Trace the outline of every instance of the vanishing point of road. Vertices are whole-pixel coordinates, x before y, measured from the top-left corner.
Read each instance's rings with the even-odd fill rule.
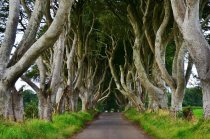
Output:
[[[150,139],[152,138],[147,135],[141,130],[128,121],[122,118],[122,114],[120,113],[102,113],[99,117],[99,118],[94,121],[81,132],[74,136],[73,139]]]

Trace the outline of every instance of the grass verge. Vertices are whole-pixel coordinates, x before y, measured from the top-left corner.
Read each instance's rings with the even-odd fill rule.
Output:
[[[139,124],[149,135],[153,136],[158,139],[210,139],[210,120],[207,120],[199,119],[193,122],[187,121],[180,118],[175,119],[170,117],[169,112],[165,111],[161,111],[157,113],[146,112],[144,113],[139,113],[134,109],[130,109],[124,113],[127,118],[132,121]]]
[[[28,120],[23,123],[17,123],[0,120],[0,138],[3,139],[54,139],[60,139],[67,138],[71,136],[75,133],[77,132],[84,126],[85,122],[90,121],[93,119],[93,112],[79,112],[77,113],[66,113],[61,115],[57,115],[53,116],[53,122],[49,122],[41,120],[36,119],[30,120]]]
[[[201,107],[192,107],[194,115],[197,119],[201,119],[203,116],[203,108]]]

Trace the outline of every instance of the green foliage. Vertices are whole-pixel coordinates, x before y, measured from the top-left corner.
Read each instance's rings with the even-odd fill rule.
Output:
[[[144,113],[138,113],[135,109],[131,109],[125,112],[125,116],[132,121],[136,122],[137,123],[147,132],[152,136],[153,136],[158,139],[204,139],[209,139],[210,137],[210,120],[205,120],[207,121],[201,120],[203,119],[196,120],[192,122],[185,120],[179,118],[175,119],[171,117],[168,111],[160,111],[157,113],[146,112]]]
[[[38,103],[38,98],[36,94],[31,90],[24,90],[22,94],[23,96],[23,98],[24,106],[31,102],[34,102]]]
[[[25,123],[15,123],[3,121],[0,121],[0,138],[3,139],[38,139],[36,138],[43,139],[55,139],[60,138],[58,139],[66,138],[70,136],[74,133],[81,129],[85,122],[93,119],[93,117],[90,113],[84,112],[79,112],[77,113],[66,113],[62,115],[57,115],[53,116],[53,122],[49,122],[41,120],[35,119],[26,121]]]
[[[199,87],[195,87],[193,88],[187,88],[185,91],[185,95],[183,103],[183,106],[202,106],[202,89]]]
[[[39,76],[39,71],[37,65],[33,65],[26,73],[26,76],[33,79],[37,79]]]
[[[186,88],[185,90],[185,94],[183,102],[183,105],[184,107],[189,106],[194,106],[192,107],[196,106],[201,107],[203,105],[202,98],[202,89],[199,87],[195,87],[191,88]],[[171,98],[171,93],[168,93],[168,106],[170,106]]]
[[[38,118],[38,107],[36,102],[31,102],[27,104],[24,108],[25,118]]]
[[[26,90],[22,93],[23,95],[24,108],[25,118],[37,118],[38,116],[38,99],[36,94],[34,94],[34,92],[30,90]]]

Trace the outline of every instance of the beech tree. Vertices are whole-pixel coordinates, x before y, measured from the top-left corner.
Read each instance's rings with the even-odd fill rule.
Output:
[[[148,16],[146,15],[149,10],[149,8],[146,9],[144,14],[144,11],[141,12],[138,8],[134,3],[135,2],[130,2],[127,7],[128,15],[129,20],[133,28],[133,30],[135,37],[133,49],[133,60],[141,81],[142,81],[142,85],[148,92],[151,99],[152,104],[150,104],[151,108],[151,109],[156,110],[160,108],[167,108],[167,96],[166,92],[163,91],[164,86],[162,79],[157,75],[154,76],[157,78],[159,77],[158,81],[156,78],[155,82],[160,81],[157,84],[150,79],[149,76],[150,73],[147,70],[148,67],[144,66],[143,61],[147,59],[145,58],[151,59],[151,57],[154,53],[154,46],[150,41],[148,42],[146,41],[147,44],[150,44],[148,48],[150,49],[146,49],[142,46],[146,45],[144,42],[144,32],[147,32],[147,29],[142,28],[145,26],[146,27],[147,22],[143,22],[143,20],[139,17],[137,16],[146,16],[144,17]],[[158,70],[157,66],[152,70]],[[145,37],[149,34],[145,33]],[[142,49],[145,49],[142,54]],[[154,63],[155,65],[155,59],[153,59]],[[149,40],[148,36],[146,39]],[[158,71],[155,73],[159,73]],[[151,53],[152,55],[148,54]],[[160,87],[163,86],[163,88]]]
[[[47,2],[46,1],[36,0],[35,5],[34,11],[31,15],[28,25],[22,40],[18,47],[17,52],[16,58],[9,59],[15,39],[18,21],[19,14],[20,4],[19,0],[10,0],[9,3],[10,8],[9,9],[9,15],[6,27],[5,37],[1,46],[0,51],[0,77],[1,81],[0,82],[0,102],[1,106],[0,110],[0,114],[6,116],[6,111],[8,110],[7,106],[8,102],[8,95],[10,95],[10,88],[14,86],[14,84],[17,80],[34,62],[38,57],[43,50],[45,50],[54,44],[63,29],[63,25],[65,24],[71,8],[73,1],[63,0],[60,1],[58,11],[57,9],[56,15],[47,31],[36,41],[34,42],[39,25]]]
[[[210,97],[209,93],[210,87],[210,70],[209,72],[210,64],[210,60],[209,62],[210,56],[210,50],[209,45],[204,36],[202,32],[199,17],[199,0],[188,0],[184,1],[178,0],[179,1],[171,0],[172,9],[173,9],[174,18],[177,23],[182,34],[188,50],[195,64],[196,68],[198,72],[198,75],[201,81],[202,88],[203,94],[203,101],[204,117],[206,118],[210,117]]]

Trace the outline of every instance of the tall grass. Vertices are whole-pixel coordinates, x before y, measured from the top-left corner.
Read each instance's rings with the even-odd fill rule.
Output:
[[[81,129],[86,121],[89,121],[93,119],[93,117],[90,113],[84,112],[79,112],[77,113],[66,113],[62,115],[57,115],[53,116],[53,122],[49,122],[41,120],[35,119],[26,121],[23,123],[16,123],[5,121],[0,121],[0,139],[60,139],[69,137],[74,133]]]
[[[125,112],[125,116],[129,119],[139,124],[147,133],[156,138],[161,139],[210,139],[210,120],[204,121],[206,120],[200,119],[199,119],[193,122],[184,120],[184,119],[179,118],[175,119],[171,117],[170,118],[169,112],[165,111],[161,111],[157,113],[146,112],[144,113],[138,113],[135,109],[131,109]]]

